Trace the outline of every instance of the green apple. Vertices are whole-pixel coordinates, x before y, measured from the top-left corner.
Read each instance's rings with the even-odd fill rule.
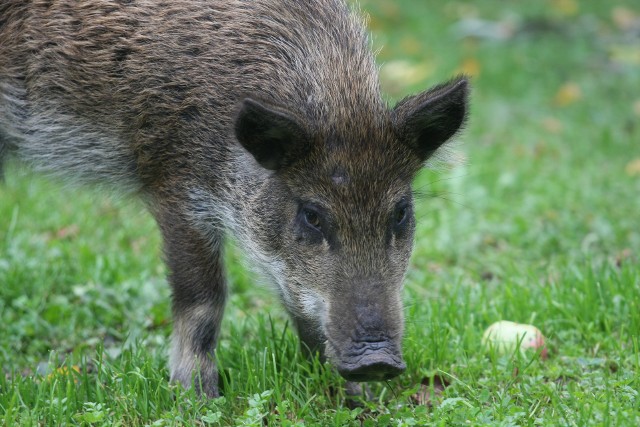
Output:
[[[482,343],[485,348],[495,351],[500,354],[509,354],[514,352],[518,347],[521,352],[530,349],[540,352],[540,358],[545,359],[549,356],[545,344],[545,339],[540,330],[533,325],[523,324],[503,320],[493,323],[484,333],[482,339]]]

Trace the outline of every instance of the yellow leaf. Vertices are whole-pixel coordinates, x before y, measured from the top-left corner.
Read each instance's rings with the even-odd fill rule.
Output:
[[[479,76],[481,70],[481,66],[479,61],[474,58],[466,58],[463,62],[459,68],[458,71],[463,74],[473,77]]]
[[[579,86],[572,82],[568,82],[561,87],[557,92],[554,98],[554,103],[559,106],[567,106],[574,103],[582,98],[582,92]]]
[[[380,5],[383,16],[387,19],[391,18],[395,18],[399,17],[401,10],[399,6],[394,2],[381,2]]]
[[[628,163],[625,169],[626,173],[630,176],[640,176],[640,158],[638,158]]]
[[[612,9],[611,13],[612,19],[614,23],[619,29],[624,30],[631,30],[639,19],[633,11],[624,7],[619,6]]]
[[[69,370],[66,366],[58,368],[53,372],[48,375],[47,378],[49,380],[56,376],[60,375],[65,376],[63,375],[68,375],[73,371],[77,372],[75,373],[80,373],[80,368],[76,365],[75,365],[71,367],[71,370]],[[76,381],[75,378],[74,381]]]
[[[640,117],[640,99],[636,101],[635,101],[633,105],[633,110],[636,116]]]
[[[423,62],[416,64],[402,60],[388,62],[381,67],[381,77],[390,82],[409,86],[423,81],[432,74],[434,68],[432,64],[428,62]]]
[[[552,0],[552,7],[558,12],[563,15],[568,16],[572,16],[577,14],[579,10],[579,6],[577,0]]]
[[[402,50],[406,53],[411,55],[421,53],[422,47],[420,40],[418,38],[409,36],[402,39],[400,43]]]
[[[610,47],[610,55],[612,60],[619,63],[623,64],[634,65],[640,65],[640,47],[635,46],[631,45],[616,45]]]
[[[550,133],[555,134],[561,133],[563,129],[563,125],[562,122],[557,119],[553,117],[547,117],[543,119],[542,124],[545,129]]]
[[[372,31],[379,31],[383,29],[385,25],[384,21],[378,18],[378,16],[374,15],[368,15],[367,18],[367,27]]]

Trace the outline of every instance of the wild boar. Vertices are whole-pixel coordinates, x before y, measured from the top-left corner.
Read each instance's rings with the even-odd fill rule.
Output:
[[[415,225],[411,181],[425,162],[464,125],[467,110],[468,84],[463,76],[402,101],[390,109],[381,95],[377,68],[362,19],[341,0],[77,0],[3,0],[0,4],[0,161],[9,154],[52,176],[142,196],[160,227],[173,295],[174,328],[170,361],[171,379],[211,396],[219,395],[214,355],[227,292],[221,259],[224,235],[232,234],[253,266],[268,278],[290,314],[304,344],[330,361],[347,381],[385,380],[405,370],[401,349],[403,329],[402,285],[412,248]]]

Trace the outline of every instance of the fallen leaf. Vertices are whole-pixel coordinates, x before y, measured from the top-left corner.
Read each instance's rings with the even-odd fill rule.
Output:
[[[65,227],[62,228],[57,231],[55,235],[57,239],[61,239],[72,238],[76,237],[79,233],[79,228],[76,224],[72,224],[72,225]]]
[[[411,36],[401,39],[400,45],[404,53],[411,55],[419,54],[422,50],[422,46],[421,42],[418,38]]]
[[[443,265],[439,263],[435,262],[428,262],[427,265],[427,270],[432,273],[441,273],[444,269]]]
[[[571,357],[565,356],[560,359],[563,363],[568,363],[573,365],[577,364],[579,366],[584,370],[591,371],[601,369],[606,369],[613,373],[617,372],[619,369],[619,364],[614,360],[609,359],[605,358],[591,357]]]
[[[386,63],[382,66],[381,73],[381,77],[391,82],[408,86],[418,83],[424,80],[432,74],[434,69],[434,65],[428,62],[423,62],[415,64],[408,61],[401,60],[397,60]]]
[[[534,158],[539,159],[546,157],[550,157],[557,158],[558,154],[557,147],[554,145],[550,145],[544,141],[540,140],[534,145],[533,150],[533,154]]]
[[[489,271],[486,271],[481,274],[481,279],[484,281],[491,281],[496,278],[496,276],[493,272]]]
[[[582,92],[580,88],[577,84],[572,82],[568,82],[559,88],[554,98],[554,103],[559,106],[567,106],[576,102],[582,98]]]
[[[468,58],[463,61],[458,71],[463,74],[473,77],[479,76],[481,70],[481,66],[479,61],[474,58]]]
[[[560,386],[564,386],[570,382],[580,381],[578,377],[577,377],[565,375],[560,375],[559,377],[555,378],[552,382]],[[547,381],[551,380],[549,378],[545,378],[546,382]]]
[[[440,401],[446,387],[450,386],[450,381],[440,375],[436,375],[432,377],[426,377],[422,379],[419,390],[411,396],[411,400],[417,405],[424,405],[430,407],[432,407]]]
[[[616,255],[615,260],[615,264],[617,267],[621,267],[623,263],[624,263],[632,258],[633,254],[632,250],[629,248],[625,248]]]
[[[553,0],[552,3],[552,8],[556,11],[562,15],[567,16],[573,16],[577,14],[579,10],[579,6],[577,0]]]
[[[378,17],[374,15],[371,15],[367,16],[367,27],[372,31],[379,31],[384,28],[384,21],[378,18]]]
[[[640,117],[640,100],[638,100],[634,102],[633,106],[633,110],[636,116]]]
[[[460,38],[472,38],[488,40],[507,40],[512,38],[515,33],[515,26],[512,22],[506,21],[492,21],[475,18],[466,18],[459,21],[454,25],[453,30],[458,36]]]
[[[615,45],[610,47],[610,54],[611,60],[615,62],[620,64],[633,65],[640,65],[640,47],[633,45],[622,44],[620,45]]]
[[[626,31],[631,29],[639,23],[640,19],[633,11],[624,7],[618,6],[613,8],[611,14],[612,20],[616,26],[618,28]]]
[[[75,371],[76,373],[80,373],[80,369],[78,365],[73,365],[70,370],[69,368],[65,366],[55,369],[54,371],[47,375],[47,380],[50,380],[56,376],[60,375],[62,376],[66,376],[70,375],[72,371]],[[77,378],[74,378],[74,382],[77,382]]]
[[[547,117],[543,119],[542,124],[544,128],[544,129],[553,134],[557,134],[561,133],[563,129],[563,125],[561,121],[553,117]]]
[[[637,158],[628,163],[625,168],[626,173],[630,176],[639,176],[640,174],[640,158]]]
[[[385,19],[394,18],[398,18],[400,15],[401,9],[396,2],[381,2],[380,5],[383,16],[385,16]]]

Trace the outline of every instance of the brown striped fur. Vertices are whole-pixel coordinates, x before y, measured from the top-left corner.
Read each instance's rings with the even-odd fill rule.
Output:
[[[467,83],[461,78],[409,98],[390,109],[380,94],[377,71],[362,19],[341,0],[77,0],[1,0],[0,5],[0,163],[9,154],[47,174],[143,196],[162,230],[173,293],[174,330],[171,359],[171,379],[190,385],[193,379],[206,395],[217,396],[217,373],[213,357],[226,295],[221,248],[225,233],[230,233],[246,253],[249,263],[273,284],[290,313],[306,346],[331,360],[347,380],[360,381],[390,378],[404,369],[400,347],[403,325],[401,288],[412,246],[415,223],[410,182],[424,162],[462,127],[466,114]]]

